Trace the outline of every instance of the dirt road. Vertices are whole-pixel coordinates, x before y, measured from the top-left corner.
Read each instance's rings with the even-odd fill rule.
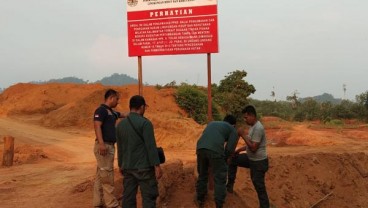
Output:
[[[71,192],[75,186],[86,180],[87,176],[91,176],[93,172],[94,163],[92,151],[92,143],[90,137],[83,136],[62,131],[53,130],[30,124],[22,123],[12,119],[6,118],[0,118],[0,131],[1,135],[11,135],[16,138],[16,152],[21,153],[16,155],[15,161],[23,165],[16,165],[11,168],[4,168],[0,169],[1,174],[0,185],[0,195],[1,207],[70,207],[69,197]]]

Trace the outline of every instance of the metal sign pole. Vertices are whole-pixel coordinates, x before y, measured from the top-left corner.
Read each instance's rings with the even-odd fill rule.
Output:
[[[212,121],[213,120],[212,113],[212,102],[211,87],[212,83],[211,82],[211,53],[207,53],[207,62],[208,78],[208,113],[207,118],[208,116],[208,122]]]
[[[207,53],[207,62],[208,80],[208,115],[207,113],[208,122],[212,121],[213,120],[212,115],[212,102],[211,87],[212,83],[211,82],[211,53]],[[214,177],[212,168],[210,166],[209,175],[209,182],[208,186],[209,190],[213,190],[214,188]]]
[[[138,56],[138,77],[139,91],[139,95],[143,96],[143,86],[142,82],[143,84],[142,79],[142,57],[140,56]]]

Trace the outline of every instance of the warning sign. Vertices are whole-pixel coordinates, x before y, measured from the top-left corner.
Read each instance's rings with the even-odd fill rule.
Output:
[[[178,54],[213,53],[218,53],[217,0],[128,0],[127,4],[128,10],[128,36],[129,56],[167,55]]]

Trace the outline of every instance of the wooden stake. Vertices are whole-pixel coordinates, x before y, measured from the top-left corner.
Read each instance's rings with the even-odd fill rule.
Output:
[[[4,145],[3,160],[2,165],[5,166],[11,166],[13,165],[14,151],[14,137],[9,136],[5,136],[4,139]]]

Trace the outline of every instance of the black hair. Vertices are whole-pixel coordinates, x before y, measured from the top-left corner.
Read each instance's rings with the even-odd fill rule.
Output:
[[[232,125],[235,125],[236,123],[236,117],[232,115],[226,115],[223,120],[223,121],[227,122]]]
[[[255,107],[252,105],[247,105],[242,111],[243,115],[245,113],[252,115],[255,115],[253,116],[257,117],[257,115]]]
[[[146,105],[146,103],[144,97],[143,97],[139,95],[135,95],[131,97],[129,103],[130,110],[131,109],[137,109],[141,107],[142,105]]]
[[[109,97],[114,96],[118,96],[118,92],[117,91],[112,89],[108,89],[105,94],[104,97],[106,101]]]

